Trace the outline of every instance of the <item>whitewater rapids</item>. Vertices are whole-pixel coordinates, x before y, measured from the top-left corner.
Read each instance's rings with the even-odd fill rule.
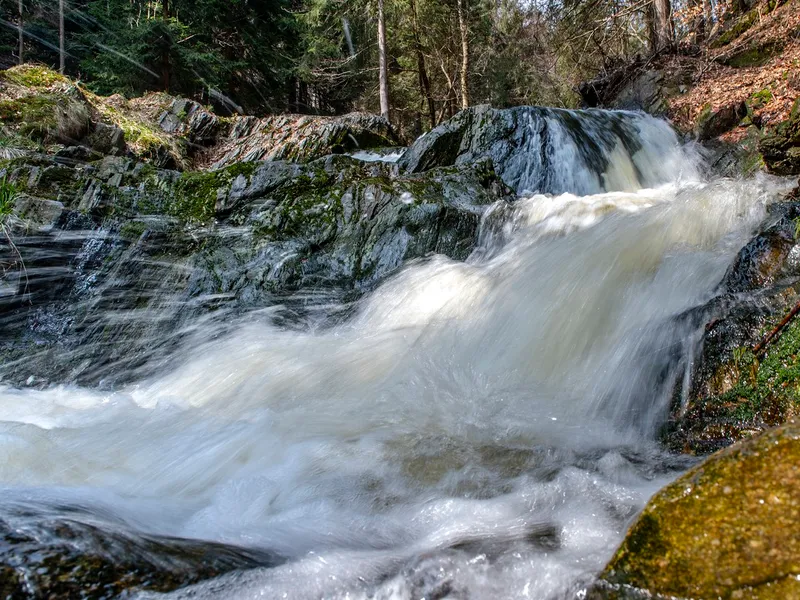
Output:
[[[575,598],[609,559],[634,516],[657,489],[678,475],[688,463],[665,455],[655,441],[675,387],[683,386],[699,330],[680,314],[711,299],[728,266],[784,185],[771,179],[704,181],[665,125],[670,161],[683,160],[672,181],[639,190],[631,159],[612,155],[605,180],[621,190],[581,196],[528,194],[515,203],[493,206],[483,220],[480,247],[466,263],[435,256],[409,265],[361,301],[353,317],[331,328],[297,332],[273,326],[270,309],[251,313],[229,334],[198,330],[167,374],[112,392],[65,387],[42,391],[7,388],[0,390],[0,516],[21,504],[46,507],[80,506],[94,523],[141,533],[202,539],[273,551],[289,559],[283,566],[231,574],[171,595],[177,598],[524,598],[547,599]]]

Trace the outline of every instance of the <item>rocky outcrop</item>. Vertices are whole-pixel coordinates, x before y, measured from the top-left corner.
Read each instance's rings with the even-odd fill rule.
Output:
[[[620,548],[601,576],[601,581],[588,596],[593,600],[660,598],[708,600],[741,598],[775,600],[800,597],[800,537],[796,534],[800,515],[800,425],[792,423],[735,445],[715,455],[657,494],[632,526]]]
[[[7,268],[2,303],[7,321],[0,344],[4,357],[2,373],[10,381],[42,384],[55,381],[112,382],[111,373],[123,380],[155,355],[168,354],[180,325],[209,311],[230,316],[249,308],[291,303],[288,297],[304,291],[339,301],[354,298],[409,260],[436,253],[464,260],[475,246],[480,218],[491,204],[514,197],[486,162],[401,175],[393,164],[334,155],[305,164],[276,161],[235,164],[217,171],[183,173],[161,170],[125,158],[108,157],[98,163],[65,165],[47,156],[18,158],[0,168],[18,188],[16,246],[26,268]],[[21,262],[8,248],[5,263]]]
[[[337,117],[286,115],[263,117],[239,116],[221,118],[194,101],[158,93],[130,101],[118,96],[105,98],[97,96],[61,75],[41,66],[23,65],[0,73],[0,137],[7,138],[4,146],[49,153],[61,152],[80,160],[96,160],[105,155],[127,156],[147,161],[157,167],[181,170],[210,167],[221,169],[236,163],[264,160],[284,160],[306,162],[330,155],[403,145],[387,120],[377,116],[358,113]]]
[[[230,125],[230,133],[214,151],[214,168],[219,168],[240,161],[267,160],[285,160],[304,162],[332,154],[343,154],[369,149],[402,146],[401,142],[386,119],[378,116],[360,113],[355,113],[339,117],[317,117],[297,115],[282,115],[263,118],[249,117],[234,117]]]
[[[778,125],[760,141],[759,148],[768,170],[779,175],[800,175],[800,99],[798,99],[793,106],[789,119]]]
[[[357,113],[336,117],[326,117],[302,115],[280,115],[265,117],[239,116],[221,119],[197,103],[186,99],[177,99],[159,116],[158,123],[165,132],[187,140],[190,155],[198,155],[216,170],[235,163],[269,160],[286,160],[296,162],[308,162],[328,155],[399,146],[401,142],[387,120],[379,116]]]

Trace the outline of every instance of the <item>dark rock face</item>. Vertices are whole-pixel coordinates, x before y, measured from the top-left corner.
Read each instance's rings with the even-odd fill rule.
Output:
[[[438,167],[465,165],[487,158],[504,182],[518,192],[565,193],[590,194],[606,190],[603,178],[613,152],[618,149],[632,157],[640,148],[638,128],[646,117],[630,113],[599,111],[571,111],[533,107],[522,107],[500,110],[484,105],[465,110],[416,141],[399,160],[400,169],[410,173],[419,173]],[[653,185],[658,182],[641,182]]]
[[[761,140],[759,147],[768,170],[779,175],[800,175],[800,100],[797,100],[792,109],[789,119],[778,126]]]
[[[694,361],[692,381],[687,397],[681,402],[677,397],[664,438],[669,447],[676,451],[699,453],[713,452],[749,435],[784,422],[798,412],[800,398],[794,386],[797,353],[800,348],[800,330],[794,322],[764,351],[755,356],[753,349],[800,299],[800,246],[796,238],[800,205],[790,202],[773,206],[770,215],[760,231],[740,252],[721,283],[719,296],[706,306],[698,309],[698,315],[707,322],[700,353]]]
[[[715,598],[750,598],[777,600],[800,597],[800,537],[796,536],[800,512],[800,425],[791,423],[733,446],[715,455],[657,494],[651,501],[629,531],[622,545],[601,576],[602,582],[587,597],[592,599],[689,598],[708,600]]]
[[[490,204],[513,198],[486,161],[467,166],[435,169],[423,174],[398,175],[394,164],[362,162],[346,156],[332,156],[306,164],[278,161],[238,164],[222,171],[190,173],[160,171],[124,158],[109,157],[91,165],[62,166],[45,157],[19,159],[4,169],[25,194],[18,200],[17,213],[27,221],[15,240],[22,260],[6,247],[5,263],[26,265],[6,270],[1,301],[4,326],[0,344],[4,357],[2,374],[9,381],[41,385],[58,381],[113,384],[137,376],[137,369],[155,357],[167,355],[179,340],[180,325],[211,311],[221,320],[252,308],[286,303],[288,297],[307,291],[335,302],[351,300],[411,259],[437,253],[464,260],[475,246],[481,217]]]
[[[270,552],[241,549],[204,541],[142,536],[126,530],[119,524],[87,524],[73,518],[50,516],[27,509],[11,510],[7,514],[8,521],[0,521],[0,591],[5,599],[34,600],[38,598],[99,600],[142,591],[167,592],[235,570],[276,566],[286,560]]]

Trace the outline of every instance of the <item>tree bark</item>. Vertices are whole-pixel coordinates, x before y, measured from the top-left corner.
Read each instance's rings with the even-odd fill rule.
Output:
[[[436,120],[435,105],[431,90],[430,80],[427,73],[426,64],[419,32],[418,15],[416,5],[416,0],[410,0],[410,6],[412,13],[413,39],[417,56],[420,90],[427,107],[431,128],[436,127]]]
[[[674,30],[670,0],[652,0],[649,6],[649,20],[651,51],[652,55],[671,50],[673,46],[674,34]]]
[[[380,107],[381,115],[388,120],[390,116],[389,101],[388,76],[386,49],[385,14],[384,13],[384,0],[378,0],[378,41],[379,63],[379,85]]]
[[[165,92],[169,94],[170,88],[170,80],[171,66],[170,55],[171,45],[168,28],[169,26],[168,22],[170,14],[169,11],[169,0],[162,0],[162,16],[164,23],[165,46],[162,57],[162,85]]]
[[[24,35],[23,30],[24,30],[23,7],[23,0],[18,0],[18,5],[19,21],[18,25],[19,41],[18,59],[20,66],[24,61]]]
[[[64,0],[59,0],[59,70],[62,75],[65,71],[65,36],[64,13]]]
[[[470,104],[468,87],[469,69],[469,48],[467,10],[466,4],[467,0],[457,0],[457,9],[460,33],[461,40],[462,60],[460,77],[461,97],[461,108],[464,109],[468,108]]]

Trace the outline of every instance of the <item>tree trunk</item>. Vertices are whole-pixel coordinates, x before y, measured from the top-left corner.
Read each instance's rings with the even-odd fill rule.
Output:
[[[388,76],[386,49],[385,17],[384,12],[384,0],[378,0],[378,41],[379,63],[379,85],[380,107],[381,115],[388,120],[390,116],[389,101]]]
[[[64,0],[59,0],[59,70],[62,75],[65,71],[65,37],[64,14]]]
[[[428,77],[422,45],[419,34],[419,30],[418,15],[416,5],[416,0],[410,0],[410,6],[412,13],[413,39],[417,56],[420,90],[427,107],[431,128],[436,127],[436,121],[435,104],[433,99],[429,77]]]
[[[710,38],[714,25],[713,5],[711,0],[703,0],[704,22],[704,39],[707,40]]]
[[[23,8],[23,0],[19,0],[18,2],[19,24],[18,22],[19,42],[18,58],[20,66],[24,61],[24,35],[23,31],[24,29]]]
[[[457,9],[460,33],[462,54],[462,60],[460,77],[461,97],[461,108],[464,109],[468,108],[470,104],[468,87],[469,67],[469,48],[467,10],[466,4],[467,0],[457,0]]]
[[[649,22],[651,49],[652,55],[671,50],[673,46],[674,32],[670,0],[652,0],[649,7]]]
[[[694,44],[700,44],[704,41],[705,37],[706,26],[705,3],[708,0],[691,0],[690,5],[693,15],[692,22],[690,28],[690,35]]]
[[[169,94],[170,88],[170,81],[171,65],[170,58],[171,42],[169,38],[168,24],[169,16],[169,0],[162,0],[162,16],[164,23],[164,33],[166,37],[164,49],[162,57],[162,86],[165,92]]]

